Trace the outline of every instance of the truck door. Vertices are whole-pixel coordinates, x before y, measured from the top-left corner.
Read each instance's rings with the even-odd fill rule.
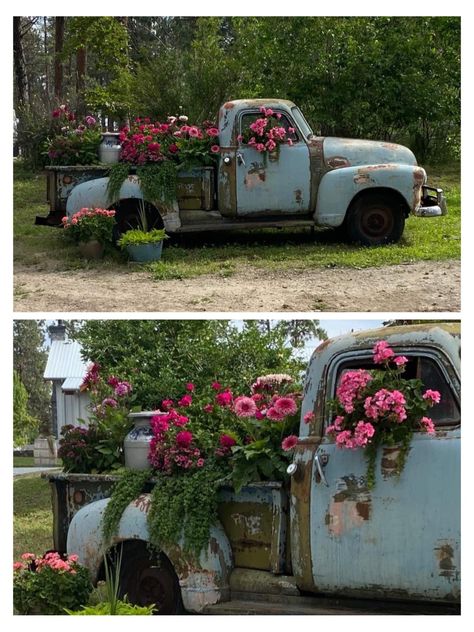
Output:
[[[370,491],[366,484],[366,462],[363,449],[347,450],[337,448],[333,440],[325,437],[315,451],[310,498],[310,543],[314,586],[317,591],[357,596],[445,601],[459,598],[460,585],[460,434],[459,383],[449,374],[444,356],[422,351],[418,354],[412,350],[399,350],[409,358],[406,377],[419,377],[427,387],[440,391],[443,400],[429,412],[436,425],[436,435],[432,436],[420,432],[415,434],[400,479],[395,474],[396,447],[384,447],[378,456],[375,485]],[[348,355],[339,358],[329,370],[326,397],[333,399],[338,381],[345,370],[356,368],[370,368],[370,357]]]
[[[310,163],[309,148],[297,126],[287,113],[281,112],[280,124],[286,128],[292,128],[296,131],[291,136],[293,145],[282,144],[274,154],[261,153],[244,143],[240,143],[237,150],[236,159],[237,214],[241,216],[290,214],[294,215],[310,213]],[[262,115],[257,110],[244,110],[236,123],[240,134],[247,130],[250,124]]]

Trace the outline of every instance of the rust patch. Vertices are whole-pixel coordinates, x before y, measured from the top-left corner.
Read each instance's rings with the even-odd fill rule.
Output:
[[[331,535],[340,536],[345,532],[351,529],[359,527],[371,518],[371,498],[368,489],[362,479],[352,476],[342,478],[338,491],[333,497],[325,516],[325,523]]]
[[[84,504],[85,499],[85,495],[83,491],[81,490],[76,490],[73,495],[73,501],[75,505],[80,505]]]
[[[458,572],[456,567],[453,561],[454,554],[454,550],[451,544],[447,543],[447,542],[434,549],[437,558],[440,571],[438,575],[450,578],[458,578]]]
[[[229,110],[233,109],[235,107],[235,103],[231,101],[224,103],[223,107],[225,108],[223,109]]]
[[[387,143],[383,143],[380,145],[384,148],[396,151],[400,150],[399,149],[399,145],[392,143],[391,143],[385,142]]]
[[[151,499],[149,494],[142,494],[135,499],[132,504],[142,512],[144,513],[148,513],[151,503]]]
[[[352,164],[350,162],[347,158],[340,156],[332,156],[334,157],[330,157],[327,161],[328,166],[332,168],[333,169],[348,167]]]
[[[354,183],[360,185],[367,184],[373,181],[368,174],[358,174],[353,178]]]
[[[384,479],[390,478],[391,477],[398,476],[399,470],[398,464],[398,460],[400,452],[400,447],[396,446],[388,447],[386,446],[382,448],[381,468],[381,472]]]
[[[302,202],[302,193],[300,189],[297,189],[294,191],[295,195],[295,199],[298,204],[301,204]]]

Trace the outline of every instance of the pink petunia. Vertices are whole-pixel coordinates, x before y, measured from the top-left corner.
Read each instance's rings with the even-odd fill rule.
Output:
[[[298,437],[294,435],[290,435],[284,439],[283,440],[281,444],[282,449],[285,451],[289,451],[291,450],[297,445],[298,441]]]

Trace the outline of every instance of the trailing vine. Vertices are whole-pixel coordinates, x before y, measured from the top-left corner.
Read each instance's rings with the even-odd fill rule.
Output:
[[[165,204],[172,203],[176,198],[177,172],[177,168],[176,164],[170,161],[164,161],[157,164],[153,164],[137,167],[137,174],[140,180],[140,184],[144,199],[148,200],[154,203],[161,202]]]
[[[129,174],[130,165],[123,163],[118,163],[113,165],[110,169],[109,176],[109,180],[107,188],[107,198],[109,203],[113,203],[119,199],[121,186]]]
[[[151,495],[151,504],[148,516],[148,527],[152,544],[159,547],[163,544],[175,544],[183,538],[185,551],[198,555],[208,542],[210,529],[217,520],[217,501],[219,485],[222,481],[222,473],[211,468],[202,468],[177,477],[160,475]]]
[[[126,508],[141,492],[146,482],[151,477],[151,470],[130,470],[126,469],[123,473],[113,487],[110,499],[105,509],[102,519],[102,533],[105,540],[109,541],[116,532],[123,513]]]

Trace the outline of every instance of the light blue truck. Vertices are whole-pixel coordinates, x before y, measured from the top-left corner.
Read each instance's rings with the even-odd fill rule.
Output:
[[[73,474],[48,474],[53,494],[55,548],[79,555],[80,561],[88,566],[95,581],[103,575],[103,554],[116,547],[123,547],[121,574],[122,590],[134,603],[158,603],[160,613],[250,614],[421,613],[459,613],[460,591],[460,323],[427,324],[395,327],[343,336],[321,344],[314,352],[307,371],[302,411],[315,413],[310,424],[302,417],[293,460],[288,469],[289,483],[267,482],[252,484],[237,493],[227,487],[220,491],[219,520],[212,529],[207,546],[198,559],[186,553],[180,545],[163,546],[159,555],[150,551],[147,518],[151,500],[147,490],[126,508],[111,544],[103,539],[101,521],[114,477]],[[402,474],[396,477],[397,446],[383,446],[377,456],[374,488],[368,488],[364,450],[340,450],[325,430],[332,420],[325,404],[335,397],[336,384],[344,370],[371,367],[373,343],[384,338],[397,353],[408,357],[407,372],[441,394],[441,402],[431,410],[436,433],[415,432]]]
[[[428,187],[426,171],[419,166],[413,153],[404,146],[386,142],[315,136],[300,109],[291,101],[276,99],[252,99],[225,102],[220,109],[218,120],[220,154],[215,167],[201,167],[179,174],[175,204],[164,205],[155,200],[145,200],[149,222],[158,227],[164,227],[168,233],[190,232],[291,226],[344,228],[350,241],[367,245],[378,245],[398,241],[403,233],[406,218],[410,215],[422,217],[434,217],[446,214],[446,201],[441,189]],[[37,217],[38,224],[59,225],[66,211],[69,216],[84,207],[115,208],[120,231],[135,222],[142,193],[138,177],[132,173],[124,182],[118,199],[110,201],[107,192],[109,167],[105,164],[87,167],[48,167],[48,197],[51,212],[47,218]],[[262,107],[269,108],[279,117],[280,125],[291,131],[292,144],[281,144],[278,151],[264,155],[241,139],[259,114]]]

